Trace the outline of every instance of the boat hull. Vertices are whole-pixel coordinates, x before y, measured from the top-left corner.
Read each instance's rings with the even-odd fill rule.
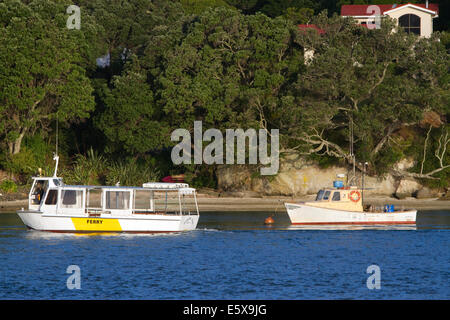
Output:
[[[149,233],[178,232],[194,230],[196,228],[200,215],[140,215],[137,217],[134,215],[125,217],[115,216],[106,217],[102,216],[98,217],[57,215],[50,215],[37,211],[27,211],[17,211],[17,213],[25,225],[29,228],[41,231],[79,233],[86,233],[111,232],[118,233],[122,232],[129,233]]]
[[[303,204],[285,203],[286,209],[292,224],[299,225],[335,224],[416,224],[416,218],[417,210],[396,211],[391,213],[379,212],[360,212],[339,210],[316,207]]]

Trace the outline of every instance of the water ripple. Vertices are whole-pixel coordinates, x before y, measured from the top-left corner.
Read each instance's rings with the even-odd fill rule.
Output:
[[[277,220],[278,224],[270,228],[261,225],[262,218],[268,213],[254,214],[222,213],[218,223],[214,223],[217,213],[205,214],[205,221],[195,232],[172,234],[142,235],[115,234],[111,235],[79,236],[71,234],[57,234],[25,230],[11,215],[6,219],[0,214],[0,299],[281,299],[450,299],[449,272],[450,212],[430,212],[413,230],[393,227],[365,228],[295,229]],[[378,265],[381,271],[381,290],[368,290],[366,283],[369,275],[366,268],[371,265]],[[68,265],[77,265],[80,269],[81,289],[69,290],[66,284],[70,275],[66,273]]]

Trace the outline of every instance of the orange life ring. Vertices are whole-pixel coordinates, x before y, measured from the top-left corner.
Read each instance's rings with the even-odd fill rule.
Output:
[[[349,196],[350,200],[354,202],[358,202],[360,200],[361,196],[360,192],[358,191],[352,190],[354,191],[351,191]]]

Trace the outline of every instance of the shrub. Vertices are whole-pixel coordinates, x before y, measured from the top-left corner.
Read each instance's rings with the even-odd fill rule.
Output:
[[[32,175],[36,173],[41,164],[37,160],[34,154],[29,148],[23,147],[19,153],[12,155],[5,155],[2,161],[2,165],[5,170],[15,175],[19,176],[23,176],[23,177]]]
[[[144,164],[140,164],[134,160],[131,159],[126,161],[122,160],[117,161],[112,163],[107,169],[106,182],[109,185],[114,185],[118,183],[123,186],[139,186],[146,182],[159,181],[161,175],[159,170],[155,166]]]
[[[17,186],[13,181],[9,180],[5,180],[0,183],[0,190],[6,193],[12,193],[17,192]]]
[[[201,188],[217,188],[217,179],[214,168],[213,166],[186,165],[185,178],[185,182],[191,186],[198,189]]]
[[[62,175],[67,184],[97,185],[101,184],[105,181],[106,171],[108,164],[106,159],[91,148],[87,153],[87,155],[78,155],[74,163],[72,168],[68,168],[64,170]]]

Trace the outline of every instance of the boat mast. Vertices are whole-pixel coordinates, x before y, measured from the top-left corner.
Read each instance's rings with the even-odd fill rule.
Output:
[[[56,161],[54,173],[53,177],[57,178],[57,171],[59,162],[58,149],[58,117],[56,117],[56,144],[55,151],[53,159],[54,160]]]
[[[53,159],[54,160],[56,161],[54,173],[53,177],[56,178],[57,176],[57,172],[59,160],[59,156],[55,153]]]
[[[363,163],[365,164],[358,163],[361,165],[359,166],[363,166],[362,175],[362,183],[361,196],[361,200],[363,204],[364,194],[364,189],[365,181],[364,179],[366,171],[368,164],[368,162]]]
[[[349,128],[349,155],[352,160],[353,168],[353,174],[351,178],[349,179],[348,183],[351,187],[354,183],[356,179],[356,168],[355,163],[356,161],[354,151],[354,130],[353,117],[351,113],[350,115]]]

